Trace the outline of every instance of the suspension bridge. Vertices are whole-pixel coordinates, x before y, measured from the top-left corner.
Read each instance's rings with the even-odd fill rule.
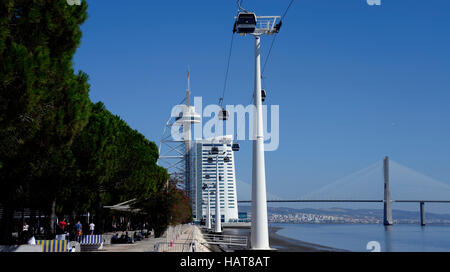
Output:
[[[335,181],[317,190],[307,194],[297,199],[286,199],[276,198],[268,199],[266,203],[378,203],[383,204],[384,212],[383,225],[393,225],[392,210],[392,203],[415,203],[419,204],[420,216],[420,224],[425,226],[425,203],[430,203],[441,204],[450,203],[450,185],[434,179],[393,161],[387,157],[381,162],[377,162],[367,167]],[[238,200],[238,203],[251,203],[251,200]],[[349,193],[358,194],[357,198],[351,196]]]

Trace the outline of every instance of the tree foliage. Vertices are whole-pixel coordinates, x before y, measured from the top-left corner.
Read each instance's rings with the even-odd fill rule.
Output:
[[[137,202],[133,207],[141,210],[141,211],[150,223],[150,227],[155,230],[155,237],[159,237],[166,230],[168,225],[175,225],[192,221],[192,213],[188,198],[185,193],[185,192],[176,187],[176,184],[173,180],[167,183],[164,189],[152,193],[149,198]]]
[[[72,65],[72,57],[80,43],[81,33],[79,26],[87,17],[86,11],[87,7],[86,2],[74,9],[61,1],[47,1],[7,0],[0,3],[0,148],[2,169],[0,176],[3,190],[1,195],[2,203],[8,217],[12,207],[37,202],[55,202],[58,193],[62,186],[62,182],[74,160],[70,153],[70,147],[73,139],[84,127],[87,123],[90,110],[88,76],[81,72],[75,74]],[[42,198],[39,193],[33,194],[36,188],[45,189],[47,197]],[[3,235],[10,227],[7,221],[2,223]]]
[[[158,196],[163,192],[168,192],[164,186],[168,178],[167,171],[156,164],[158,157],[157,147],[119,117],[109,112],[101,102],[94,104],[89,99],[90,88],[88,74],[74,71],[72,59],[81,41],[80,25],[87,19],[87,2],[82,0],[81,5],[69,5],[63,0],[48,1],[36,0],[0,0],[0,204],[4,212],[0,224],[0,242],[8,242],[12,231],[13,212],[25,208],[37,209],[52,216],[50,223],[56,214],[80,214],[88,211],[97,215],[97,220],[102,220],[104,206],[132,199],[162,201]],[[179,198],[179,191],[170,190],[175,196]]]

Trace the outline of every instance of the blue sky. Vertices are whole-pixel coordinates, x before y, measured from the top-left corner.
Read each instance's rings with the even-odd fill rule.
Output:
[[[300,196],[383,159],[387,155],[397,162],[433,178],[450,184],[450,28],[450,0],[383,0],[380,7],[368,6],[365,0],[296,0],[287,14],[267,64],[265,85],[268,95],[267,103],[280,106],[280,147],[276,152],[266,152],[267,188],[273,194],[288,198]],[[111,112],[120,116],[149,139],[158,143],[172,107],[183,98],[186,87],[186,68],[191,67],[191,90],[194,96],[202,96],[204,105],[217,103],[222,92],[234,16],[237,10],[235,1],[204,1],[90,0],[88,10],[89,18],[82,27],[83,38],[74,60],[76,68],[89,74],[91,87],[90,97],[94,101],[103,101]],[[234,41],[225,104],[249,104],[253,90],[253,38],[236,36]],[[244,7],[261,15],[281,15],[290,1],[245,0]],[[251,142],[243,142],[241,150],[236,157],[238,179],[251,183]],[[272,37],[263,37],[262,42],[262,63],[264,63]]]

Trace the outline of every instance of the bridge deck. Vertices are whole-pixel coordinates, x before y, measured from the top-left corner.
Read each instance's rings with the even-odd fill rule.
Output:
[[[329,203],[333,202],[362,203],[381,203],[385,201],[383,200],[267,200],[268,203],[276,203],[293,202],[291,203],[298,202],[312,203],[319,202]],[[391,202],[406,203],[422,203],[420,202],[427,203],[450,203],[450,200],[391,200]],[[238,203],[250,203],[253,201],[249,200],[238,200]]]

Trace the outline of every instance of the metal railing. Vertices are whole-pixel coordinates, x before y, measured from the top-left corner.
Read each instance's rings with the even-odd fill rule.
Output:
[[[248,246],[248,237],[246,236],[223,235],[209,234],[204,234],[203,236],[206,241],[210,244],[225,245],[235,246],[246,247]]]
[[[257,29],[262,30],[270,31],[274,29],[277,19],[281,18],[279,17],[281,16],[257,16],[257,20],[256,27]]]
[[[155,252],[191,252],[195,251],[195,244],[191,243],[182,243],[164,242],[159,242],[155,244]]]
[[[186,232],[190,230],[183,229],[183,227],[179,225],[174,227],[170,226],[166,231],[165,235],[166,237],[166,241],[156,243],[154,251],[159,252],[192,252],[196,251],[196,246],[203,246],[194,239],[194,234],[195,228],[192,228],[189,233]],[[183,233],[188,235],[184,238],[184,242],[176,242],[181,237]]]

